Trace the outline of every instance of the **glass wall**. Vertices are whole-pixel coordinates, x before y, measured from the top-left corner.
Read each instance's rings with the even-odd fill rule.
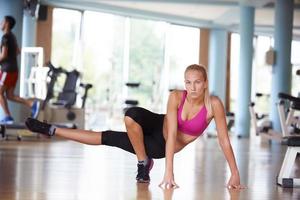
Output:
[[[129,52],[128,82],[136,82],[141,84],[138,88],[128,88],[128,98],[136,98],[139,102],[139,104],[148,109],[153,110],[155,106],[154,103],[157,93],[156,89],[160,83],[160,75],[164,67],[164,58],[165,40],[166,28],[167,24],[163,22],[154,21],[138,19],[130,19],[130,29]]]
[[[169,84],[171,89],[176,88],[180,89],[184,88],[184,76],[183,76],[185,68],[189,65],[199,63],[199,57],[200,29],[193,28],[184,26],[172,25],[169,29],[168,33],[169,43],[168,42],[170,52],[169,57],[170,73],[170,77]]]
[[[66,69],[73,69],[74,65],[73,61],[75,58],[76,45],[79,38],[80,29],[81,21],[81,12],[73,10],[63,9],[54,9],[53,12],[52,40],[52,49],[51,56],[52,54],[51,61],[55,66],[61,66]]]
[[[78,43],[80,34],[82,14],[81,12],[75,10],[63,9],[58,8],[53,10],[53,14],[52,37],[52,43],[51,62],[54,66],[58,67],[62,67],[67,70],[70,70],[78,67],[76,61],[77,57],[76,57],[78,49]],[[66,76],[63,74],[58,77],[57,84],[55,84],[54,93],[55,96],[58,96],[58,93],[62,90]]]
[[[237,90],[238,74],[239,61],[240,53],[239,48],[240,50],[240,38],[239,34],[233,33],[231,35],[231,44],[230,63],[230,111],[233,112],[236,110],[236,105],[237,93],[238,91]]]
[[[271,90],[272,78],[272,65],[268,65],[266,62],[266,52],[272,48],[274,43],[272,38],[264,36],[257,36],[254,40],[253,66],[252,71],[252,93],[251,98],[255,103],[255,109],[257,112],[266,114],[270,112],[270,107],[269,103]],[[263,95],[259,97],[256,94],[258,93]]]
[[[255,110],[259,113],[264,113],[266,114],[270,112],[270,107],[269,103],[271,90],[272,78],[272,66],[267,64],[265,55],[267,51],[274,46],[274,40],[272,37],[262,36],[256,36],[253,41],[254,41],[253,63],[252,70],[252,89],[251,100],[255,102],[256,104]],[[231,81],[230,79],[231,95],[230,93],[231,99],[230,106],[232,111],[236,110],[235,106],[237,95],[237,91],[235,86],[237,85],[237,74],[239,62],[239,51],[240,39],[239,34],[234,33],[231,37],[231,50],[232,48],[231,57]],[[292,69],[292,85],[291,94],[297,96],[300,91],[300,76],[296,76],[296,70],[300,69],[300,58],[296,55],[300,50],[300,42],[296,41],[292,41],[291,57]],[[260,97],[256,97],[256,93],[260,93],[264,95]]]
[[[82,73],[82,81],[92,83],[94,87],[90,90],[86,106],[86,115],[87,128],[96,130],[109,128],[120,129],[124,129],[124,127],[116,127],[116,124],[122,124],[123,116],[123,111],[128,106],[124,103],[126,99],[133,99],[138,101],[139,105],[155,112],[164,113],[168,96],[169,89],[178,88],[183,88],[183,71],[188,64],[198,63],[199,57],[199,38],[200,32],[198,28],[194,28],[174,25],[165,22],[131,18],[115,15],[97,12],[88,11],[82,12],[72,10],[60,9],[54,9],[53,16],[53,31],[52,62],[57,66],[61,66],[68,70],[76,68]],[[140,83],[139,87],[133,88],[125,86],[127,82],[132,83]]]
[[[83,65],[82,69],[84,82],[91,82],[94,86],[91,90],[87,104],[87,108],[88,118],[87,122],[89,127],[99,128],[105,126],[110,127],[108,119],[111,119],[115,113],[122,113],[121,107],[123,80],[123,64],[124,34],[125,18],[108,14],[95,12],[86,11],[84,14],[82,30],[82,61]]]

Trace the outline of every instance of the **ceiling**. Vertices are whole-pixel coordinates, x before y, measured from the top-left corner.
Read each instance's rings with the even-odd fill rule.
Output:
[[[206,28],[224,28],[230,31],[238,32],[239,22],[239,11],[240,5],[252,6],[255,7],[255,34],[268,35],[273,35],[274,21],[274,4],[275,0],[40,0],[42,4],[51,5],[51,6],[84,10],[89,10],[98,11],[127,16],[157,20],[161,20],[176,24]],[[293,26],[293,38],[299,40],[300,40],[300,0],[295,0],[295,4]]]

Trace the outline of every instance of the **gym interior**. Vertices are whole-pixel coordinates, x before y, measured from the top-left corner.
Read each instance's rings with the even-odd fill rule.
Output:
[[[57,137],[50,138],[27,130],[23,123],[30,114],[28,108],[12,102],[8,104],[15,121],[11,124],[0,124],[0,199],[6,200],[111,199],[235,199],[300,199],[300,161],[297,155],[300,151],[300,87],[300,0],[263,0],[259,1],[245,0],[150,0],[144,1],[132,0],[112,1],[92,0],[88,1],[72,0],[0,0],[0,19],[9,14],[17,20],[13,31],[21,51],[18,57],[19,77],[15,92],[20,97],[40,99],[41,104],[37,119],[65,127],[97,131],[112,130],[124,131],[124,113],[129,107],[140,106],[157,113],[165,113],[169,93],[173,90],[184,90],[184,69],[191,64],[202,64],[208,68],[209,94],[217,96],[222,100],[226,114],[227,127],[240,175],[241,183],[247,188],[240,190],[229,190],[226,185],[231,173],[218,141],[218,134],[213,120],[203,134],[190,145],[174,156],[174,172],[176,181],[180,187],[175,189],[163,189],[158,186],[164,176],[165,159],[156,159],[151,174],[151,182],[147,184],[136,183],[136,159],[134,155],[116,148],[99,145],[87,145]],[[5,115],[0,110],[0,119]]]

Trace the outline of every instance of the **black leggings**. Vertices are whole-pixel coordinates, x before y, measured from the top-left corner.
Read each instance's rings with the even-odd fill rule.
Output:
[[[165,140],[163,136],[163,124],[165,115],[161,114],[157,114],[140,107],[132,107],[126,111],[125,115],[131,118],[142,127],[144,138],[144,143],[147,156],[151,158],[165,158]],[[124,150],[135,154],[134,150],[128,136],[126,132],[121,132],[108,130],[102,132],[102,145],[106,145],[120,148]]]

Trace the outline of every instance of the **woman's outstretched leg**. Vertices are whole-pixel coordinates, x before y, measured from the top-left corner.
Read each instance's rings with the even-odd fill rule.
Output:
[[[69,139],[82,143],[92,145],[101,145],[101,139],[102,133],[100,132],[91,131],[76,129],[60,128],[56,128],[55,134],[64,138]]]
[[[99,145],[103,142],[101,142],[102,138],[102,134],[101,132],[97,132],[84,130],[61,128],[56,127],[50,124],[44,123],[32,118],[28,118],[25,123],[28,129],[34,132],[42,133],[42,134],[50,136],[56,135],[68,139],[76,141],[81,143],[93,145]]]

